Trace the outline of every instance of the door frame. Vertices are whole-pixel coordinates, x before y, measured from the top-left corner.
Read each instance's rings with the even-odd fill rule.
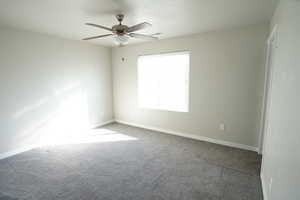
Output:
[[[263,94],[263,98],[261,114],[260,128],[259,135],[259,142],[258,153],[260,154],[264,154],[264,147],[266,143],[269,113],[270,109],[270,100],[271,92],[273,77],[273,67],[274,61],[272,64],[271,61],[271,54],[273,59],[274,57],[274,51],[277,47],[277,34],[278,26],[276,25],[275,24],[268,38],[267,43],[266,57],[265,66],[264,88]],[[273,49],[273,52],[270,51]]]

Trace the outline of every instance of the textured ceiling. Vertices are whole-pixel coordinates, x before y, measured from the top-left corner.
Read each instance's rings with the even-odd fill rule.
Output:
[[[235,27],[269,22],[277,0],[0,0],[0,25],[8,26],[21,29],[77,40],[85,37],[108,33],[107,31],[83,25],[87,22],[95,23],[111,27],[112,25],[117,23],[114,15],[118,13],[125,14],[124,24],[131,25],[146,21],[152,23],[153,27],[140,31],[140,33],[151,33],[160,32],[164,34],[159,37],[167,38],[223,29],[233,28]],[[106,39],[95,39],[92,43],[109,46],[113,46],[112,38]],[[136,39],[131,39],[131,43],[143,41]]]

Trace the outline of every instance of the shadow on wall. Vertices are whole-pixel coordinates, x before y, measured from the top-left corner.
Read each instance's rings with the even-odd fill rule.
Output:
[[[34,143],[37,146],[53,145],[60,144],[100,142],[105,141],[127,140],[134,139],[124,135],[117,134],[113,134],[112,131],[107,131],[100,129],[94,131],[90,130],[89,107],[87,94],[82,87],[80,82],[74,82],[64,87],[53,91],[51,96],[44,97],[35,102],[34,104],[25,106],[21,109],[14,113],[11,117],[16,123],[26,121],[26,118],[30,118],[42,110],[48,111],[36,116],[42,117],[30,122],[25,128],[24,126],[18,135],[18,139],[21,141],[25,141],[30,144]]]

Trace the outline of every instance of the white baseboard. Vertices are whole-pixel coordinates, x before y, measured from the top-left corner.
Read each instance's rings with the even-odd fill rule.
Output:
[[[158,128],[156,127],[142,125],[125,121],[116,119],[117,120],[111,120],[101,123],[93,125],[91,128],[97,128],[111,123],[116,122],[124,124],[141,128],[148,129],[168,134],[184,137],[212,143],[228,146],[241,149],[253,151],[257,152],[259,148],[237,143],[214,139],[202,136],[194,135],[195,134],[177,132],[172,130]],[[0,153],[0,160],[18,154],[31,150],[40,146],[37,145],[35,146],[30,146],[22,148],[7,152],[4,153]],[[262,183],[264,189],[263,179],[262,177]]]
[[[260,175],[262,188],[263,198],[264,200],[268,200],[267,192],[266,188],[267,190],[265,183],[265,179],[263,173],[263,172],[262,170]]]
[[[91,126],[91,129],[99,128],[99,127],[112,123],[116,121],[114,119],[110,119],[112,120],[109,120],[105,122],[98,123]]]
[[[35,146],[29,146],[17,149],[12,151],[1,153],[0,154],[0,160],[3,159],[19,154],[33,149],[38,147],[37,145]]]
[[[256,147],[246,145],[242,144],[235,143],[221,140],[214,139],[202,136],[200,136],[188,133],[177,132],[172,130],[157,128],[158,127],[147,126],[130,122],[125,121],[117,119],[115,119],[115,123],[116,122],[132,126],[141,128],[148,129],[164,133],[179,136],[189,138],[197,140],[204,141],[208,142],[236,148],[253,151],[258,152],[258,148]]]

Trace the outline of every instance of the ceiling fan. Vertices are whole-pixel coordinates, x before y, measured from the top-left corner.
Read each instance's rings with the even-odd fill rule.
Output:
[[[119,14],[115,16],[119,22],[119,24],[115,25],[111,28],[104,26],[91,23],[86,23],[86,25],[95,27],[107,30],[113,32],[110,34],[108,34],[96,36],[85,38],[82,40],[89,40],[106,37],[111,36],[115,36],[115,43],[119,45],[123,45],[127,44],[130,37],[135,38],[146,40],[157,40],[158,38],[154,36],[160,35],[162,33],[157,33],[149,35],[134,33],[136,31],[152,26],[150,23],[145,22],[132,26],[123,25],[122,22],[124,18],[124,14]]]

